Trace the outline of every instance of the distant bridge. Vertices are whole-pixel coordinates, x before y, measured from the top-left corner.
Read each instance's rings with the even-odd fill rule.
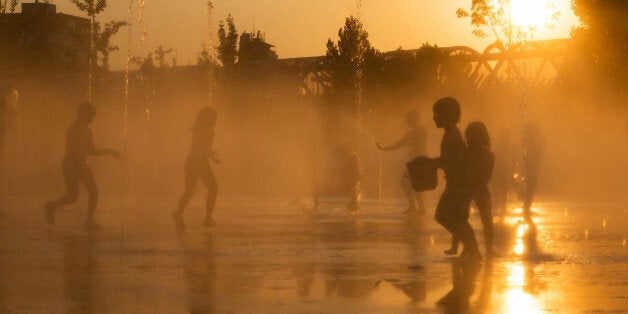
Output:
[[[563,66],[566,61],[574,58],[575,55],[571,39],[556,39],[554,40],[533,41],[522,45],[515,46],[507,50],[499,43],[494,43],[490,45],[481,53],[472,48],[464,46],[439,47],[446,57],[439,67],[438,79],[443,86],[461,79],[479,91],[489,90],[506,86],[517,86],[525,83],[527,87],[550,86],[558,80],[564,79]],[[276,61],[279,65],[294,70],[299,74],[301,94],[320,95],[327,89],[324,79],[324,56],[313,57],[282,59]],[[420,49],[408,50],[415,54]],[[389,57],[393,52],[389,52],[384,54]]]

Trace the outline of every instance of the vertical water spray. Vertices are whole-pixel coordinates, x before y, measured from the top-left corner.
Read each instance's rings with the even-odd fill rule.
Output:
[[[88,85],[88,101],[92,103],[93,75],[94,68],[93,65],[95,56],[94,55],[94,30],[95,20],[95,16],[92,12],[90,22],[90,31],[89,35],[90,39],[89,46],[90,44],[89,55],[89,62]]]
[[[379,172],[378,181],[379,179],[378,186],[379,207],[379,208],[382,209],[383,209],[382,187],[382,152],[380,149],[378,153],[379,155]]]
[[[148,82],[147,85],[149,89],[148,94],[146,98],[144,110],[144,132],[143,136],[144,144],[148,144],[150,139],[149,130],[150,124],[152,117],[152,105],[154,93],[154,86],[152,82]],[[143,46],[145,42],[148,35],[146,24],[144,22],[144,9],[145,9],[147,0],[139,0],[138,23],[141,29],[140,34],[140,40]],[[142,75],[141,79],[144,84],[144,78]]]
[[[362,111],[363,78],[364,74],[363,67],[364,69],[364,55],[366,47],[362,39],[362,34],[358,34],[357,45],[357,53],[355,63],[356,68],[355,75],[355,81],[356,85],[355,92],[355,111],[358,128],[364,130]],[[360,30],[363,31],[361,14],[362,4],[362,0],[356,0],[356,18],[360,26]],[[362,145],[358,144],[357,160],[359,172],[360,174],[362,173],[361,164],[363,153]],[[361,193],[358,182],[357,191],[357,198],[359,201]],[[381,171],[381,152],[380,154],[380,173]],[[380,177],[379,183],[381,186],[381,175]],[[380,208],[381,206],[381,194],[380,196]]]
[[[522,148],[523,168],[522,166],[523,184],[524,206],[524,217],[528,217],[531,213],[526,211],[531,211],[531,208],[526,208],[525,203],[527,198],[530,197],[530,175],[528,167],[529,163],[530,137],[528,110],[528,94],[529,90],[528,70],[528,61],[527,57],[523,57],[522,76],[522,89],[520,106],[522,117],[522,133],[523,137]],[[523,36],[520,43],[521,49],[525,51],[525,50],[529,49],[528,41],[533,39],[535,33],[531,32],[523,32],[521,36]],[[529,223],[528,219],[524,219],[525,223]]]
[[[123,126],[124,145],[124,149],[126,152],[126,144],[128,128],[128,106],[129,92],[130,70],[131,53],[132,43],[132,38],[133,34],[132,29],[132,15],[134,0],[130,0],[129,5],[127,9],[128,33],[127,45],[126,63],[125,70],[125,84],[124,101],[123,116],[123,120],[124,128]]]
[[[363,86],[362,82],[364,73],[363,69],[364,67],[364,60],[365,46],[362,40],[358,39],[357,44],[357,48],[356,73],[356,110],[358,125],[362,128],[362,92]],[[356,0],[356,18],[362,27],[362,16],[361,18],[362,0]]]
[[[124,101],[123,116],[123,153],[126,157],[128,153],[128,145],[127,141],[128,125],[129,89],[130,75],[131,50],[132,46],[132,16],[134,0],[130,0],[129,5],[127,10],[128,32],[126,60],[125,73]],[[123,185],[120,220],[121,238],[120,236],[121,246],[124,246],[124,209],[127,195],[126,188],[128,183],[125,176],[123,176],[124,180]],[[121,257],[121,268],[123,264],[122,257]]]
[[[528,153],[528,141],[527,137],[528,127],[528,96],[527,75],[526,71],[527,65],[526,59],[524,59],[523,70],[523,85],[522,89],[520,106],[522,117],[522,136],[523,140],[522,145],[523,158],[522,165],[523,187],[523,193],[524,197],[527,197],[529,191],[527,167]]]
[[[140,41],[144,44],[148,34],[146,25],[144,22],[144,11],[146,4],[146,0],[139,0],[138,22],[141,28],[140,39]]]
[[[212,1],[208,0],[206,6],[207,28],[205,35],[205,42],[204,46],[207,53],[207,83],[207,102],[210,107],[213,102],[213,50],[212,46],[213,40],[213,22],[212,18],[214,6]]]

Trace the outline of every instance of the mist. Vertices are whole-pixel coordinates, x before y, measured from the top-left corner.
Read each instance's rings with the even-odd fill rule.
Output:
[[[0,162],[0,273],[0,312],[259,312],[516,312],[627,311],[621,300],[626,289],[628,179],[628,108],[625,97],[624,51],[609,49],[587,36],[612,36],[594,27],[573,29],[571,38],[541,39],[517,33],[519,43],[496,41],[481,50],[471,47],[487,38],[462,38],[458,45],[441,45],[452,39],[435,31],[442,40],[389,50],[391,37],[378,46],[389,27],[368,35],[369,18],[361,15],[362,0],[344,4],[359,12],[346,18],[340,29],[316,45],[303,34],[300,40],[326,51],[324,56],[285,58],[270,41],[275,37],[262,31],[237,30],[233,17],[217,17],[211,0],[200,16],[207,21],[196,61],[177,65],[178,47],[146,48],[145,31],[129,10],[128,22],[92,20],[59,14],[49,2],[25,4],[26,13],[0,12],[0,21],[38,21],[0,30],[0,116],[3,150]],[[416,187],[416,160],[439,177],[436,188]],[[472,144],[471,124],[485,126],[489,136]],[[178,34],[179,24],[169,33],[161,30],[158,35],[188,40],[191,34]],[[461,21],[472,16],[461,8],[457,13]],[[126,45],[115,46],[112,38],[125,38]],[[36,41],[50,29],[53,39]],[[441,31],[446,33],[447,24],[431,23]],[[330,24],[330,15],[318,23]]]
[[[334,197],[342,161],[335,150],[343,135],[325,133],[331,122],[324,121],[324,99],[319,95],[303,95],[299,73],[270,64],[240,67],[251,72],[218,84],[219,88],[211,103],[206,98],[206,87],[198,67],[185,67],[157,70],[148,79],[132,71],[127,114],[125,118],[123,75],[115,73],[109,78],[103,92],[94,96],[98,112],[93,128],[97,146],[118,148],[124,155],[124,162],[95,159],[91,161],[106,197],[117,198],[123,196],[134,200],[169,197],[173,199],[180,193],[182,181],[181,168],[189,149],[192,123],[197,112],[204,106],[213,106],[218,112],[215,147],[224,163],[214,168],[220,180],[220,201],[238,199],[287,201],[299,197],[311,200],[316,189],[321,191],[321,197]],[[525,94],[527,118],[539,124],[544,143],[539,194],[544,198],[559,201],[573,200],[614,202],[625,200],[627,164],[626,111],[621,98],[606,94],[585,81],[568,89],[559,87],[557,78],[548,86],[531,87]],[[431,156],[438,156],[440,132],[433,123],[432,103],[441,95],[454,95],[462,105],[461,130],[471,121],[485,121],[494,142],[501,131],[507,130],[518,157],[522,156],[523,114],[521,92],[455,90],[456,86],[446,86],[427,94],[404,97],[382,90],[374,91],[374,96],[364,100],[364,120],[358,136],[363,158],[363,193],[365,199],[379,198],[379,152],[372,146],[373,141],[392,142],[406,132],[404,113],[415,108],[421,112],[421,122],[428,130],[428,148]],[[77,106],[86,96],[85,80],[78,76],[15,80],[10,83],[19,91],[20,126],[10,145],[9,194],[22,197],[51,196],[61,192],[62,180],[59,165],[63,156],[65,128],[75,119]],[[382,155],[382,198],[389,199],[401,198],[396,179],[404,170],[404,153]],[[358,123],[351,117],[342,117],[341,123]],[[586,73],[578,73],[582,78],[595,77]]]

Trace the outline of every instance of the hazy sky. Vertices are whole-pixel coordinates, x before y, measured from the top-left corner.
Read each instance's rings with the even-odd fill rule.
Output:
[[[357,14],[356,1],[334,0],[214,0],[213,27],[215,32],[219,20],[224,20],[228,14],[233,14],[238,32],[256,30],[264,32],[267,41],[275,46],[280,58],[322,55],[325,51],[325,44],[328,38],[336,39],[338,29],[343,25],[345,17]],[[458,7],[470,7],[471,0],[362,0],[362,18],[372,44],[381,51],[393,50],[399,47],[416,48],[426,41],[440,46],[467,45],[480,50],[495,39],[478,39],[471,34],[471,27],[468,20],[457,18],[455,12]],[[203,42],[207,28],[206,0],[145,0],[144,20],[146,25],[148,36],[144,45],[139,40],[140,28],[134,24],[133,33],[132,56],[145,55],[155,49],[158,44],[175,49],[179,66],[194,62]],[[570,28],[578,22],[569,6],[570,0],[554,0],[563,16],[554,30],[539,32],[538,38],[555,38],[568,37]],[[109,0],[109,8],[98,18],[102,21],[126,20],[130,0]],[[112,54],[113,69],[122,69],[126,53],[128,30],[123,28],[113,41],[120,46],[121,50]],[[58,11],[69,14],[82,15],[68,0],[55,0]],[[137,23],[139,0],[134,0],[133,19]]]

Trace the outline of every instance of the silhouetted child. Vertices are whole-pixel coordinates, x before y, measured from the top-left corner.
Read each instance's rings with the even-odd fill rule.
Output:
[[[360,188],[360,184],[362,176],[361,167],[361,161],[357,152],[353,149],[352,149],[350,144],[348,144],[343,146],[344,169],[345,181],[350,200],[346,207],[350,214],[355,214],[359,210],[361,198]]]
[[[468,178],[471,189],[471,193],[472,199],[479,211],[483,225],[484,237],[485,241],[487,258],[493,258],[493,223],[492,218],[491,195],[488,186],[493,171],[494,161],[494,155],[489,148],[491,147],[490,138],[486,126],[481,122],[472,122],[466,127],[465,134],[469,150],[468,173]],[[459,240],[454,236],[452,236],[452,247],[444,253],[449,255],[453,255],[457,254]]]
[[[523,207],[523,212],[524,218],[527,223],[531,223],[531,206],[537,190],[539,171],[544,145],[539,125],[534,121],[529,121],[524,130],[524,136],[523,140],[524,144],[523,165],[524,165],[523,176],[523,198],[524,202]]]
[[[508,129],[504,127],[505,128],[500,129],[494,150],[496,156],[495,161],[494,172],[491,181],[491,190],[493,193],[494,205],[495,213],[499,212],[502,216],[505,215],[507,208],[507,198],[509,190],[513,184],[514,181],[513,177],[516,171],[514,154],[516,151],[511,142]]]
[[[179,199],[178,208],[171,214],[178,229],[184,228],[183,213],[188,203],[195,193],[197,180],[199,176],[209,192],[206,201],[206,216],[204,222],[204,226],[211,227],[217,226],[212,217],[216,201],[218,185],[214,174],[210,164],[210,159],[217,164],[221,163],[216,157],[217,152],[212,150],[215,133],[214,129],[217,121],[217,114],[215,110],[208,107],[204,107],[199,112],[193,126],[193,133],[192,137],[191,148],[184,165],[185,179],[185,190]]]
[[[462,258],[472,261],[481,259],[481,255],[478,249],[477,243],[472,226],[468,222],[471,193],[467,180],[468,158],[468,150],[459,130],[456,125],[460,118],[460,105],[456,99],[449,97],[437,100],[433,107],[434,119],[437,127],[445,130],[441,144],[441,156],[434,159],[438,167],[443,169],[445,173],[446,183],[445,189],[437,205],[435,219],[454,236],[462,241],[464,248]]]
[[[410,130],[397,142],[389,146],[383,147],[377,142],[375,144],[377,148],[383,151],[392,151],[406,146],[408,153],[408,160],[412,160],[420,156],[424,156],[427,154],[426,143],[426,138],[427,136],[425,128],[420,123],[420,115],[418,111],[413,110],[406,113],[406,120]],[[400,182],[408,201],[408,209],[403,213],[418,213],[422,215],[425,213],[425,207],[422,193],[413,190],[407,169],[402,177]]]
[[[96,149],[94,144],[92,132],[90,126],[94,119],[96,114],[95,107],[89,103],[83,103],[78,107],[77,118],[74,122],[68,129],[66,136],[66,151],[63,159],[62,166],[64,179],[67,192],[65,195],[53,202],[46,202],[45,207],[46,215],[46,219],[49,224],[54,224],[56,210],[60,207],[73,203],[77,200],[78,194],[78,187],[79,181],[83,184],[87,191],[89,196],[88,205],[88,213],[86,223],[86,227],[90,228],[99,226],[94,222],[94,213],[98,202],[99,191],[91,170],[87,161],[87,156],[96,156],[111,155],[117,158],[121,158],[119,152],[113,149]]]

